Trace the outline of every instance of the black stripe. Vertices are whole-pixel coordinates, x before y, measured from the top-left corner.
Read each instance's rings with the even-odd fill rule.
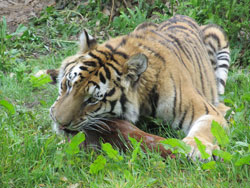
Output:
[[[157,86],[155,85],[151,91],[149,95],[149,97],[151,104],[151,112],[152,110],[151,116],[154,117],[156,116],[156,110],[158,105],[159,95],[157,92]]]
[[[141,24],[136,28],[137,29],[134,31],[138,31],[146,28],[152,26],[156,28],[157,28],[157,24],[150,22],[146,22]]]
[[[112,51],[110,52],[114,52],[114,49],[111,45],[107,44],[104,46],[106,47],[110,50]]]
[[[86,61],[82,63],[86,64],[85,65],[93,67],[96,67],[96,62],[94,61]]]
[[[73,65],[69,70],[67,76],[69,74],[70,79],[71,77],[71,75],[70,74],[74,67]]]
[[[206,104],[207,103],[204,103],[205,111],[206,111],[206,115],[209,114],[209,110]]]
[[[100,57],[97,56],[91,52],[89,52],[89,55],[94,58],[97,59],[97,60],[101,67],[102,66],[104,65]]]
[[[63,89],[63,83],[61,81],[60,87],[62,91]]]
[[[102,106],[100,105],[97,109],[92,112],[95,113],[100,110]]]
[[[122,74],[113,64],[109,63],[106,64],[111,67],[112,67],[119,76],[123,75]]]
[[[168,20],[172,21],[176,23],[177,21],[181,23],[188,23],[189,26],[196,29],[197,30],[199,30],[199,26],[196,24],[194,20],[187,16],[181,15],[177,15]]]
[[[190,126],[191,126],[194,119],[194,106],[192,102],[192,113],[190,122]]]
[[[214,87],[212,85],[210,92],[211,90],[211,100],[214,105],[215,102],[215,98],[216,96],[214,94]]]
[[[110,97],[111,96],[115,93],[115,87],[109,91],[106,95],[106,96]]]
[[[128,40],[124,37],[123,39],[122,37],[122,40],[120,44],[119,45],[120,47],[125,45],[127,41]]]
[[[175,43],[174,44],[172,40],[168,40],[166,37],[159,33],[155,31],[151,31],[151,32],[160,37],[165,41],[168,43],[173,45],[177,51],[178,52],[179,52],[179,48],[177,47]],[[185,63],[184,63],[182,58],[180,58],[182,57],[178,55],[175,50],[172,49],[176,56],[185,67],[188,71],[189,71]],[[159,43],[165,46],[163,41],[158,41]]]
[[[182,117],[178,125],[178,128],[176,129],[182,129],[184,121],[186,117],[188,110],[188,108],[186,108]]]
[[[108,68],[105,66],[104,68],[106,75],[107,79],[111,79],[111,74]]]
[[[137,34],[131,34],[128,36],[133,37],[139,39],[145,39],[145,37]]]
[[[120,66],[119,62],[115,59],[113,55],[111,56],[111,60],[115,62],[116,64]]]
[[[123,114],[124,113],[126,112],[126,108],[125,105],[127,101],[127,99],[123,91],[122,90],[122,94],[120,98],[120,102],[122,107]]]
[[[224,68],[229,69],[229,66],[226,64],[222,64],[217,67],[219,68]]]
[[[175,41],[173,42],[176,42],[180,48],[184,53],[188,58],[188,56],[183,48],[183,47],[179,39],[172,35],[173,34],[169,34],[167,35]]]
[[[64,68],[64,70],[70,65],[76,62],[71,62],[67,64]]]
[[[167,28],[168,29],[176,29],[176,28],[184,30],[184,32],[188,31],[186,30],[193,31],[189,29],[188,28],[181,25],[173,25]]]
[[[202,66],[202,70],[204,71],[204,75],[209,75],[207,74],[206,63],[205,65],[203,64],[205,66]],[[204,62],[202,60],[202,54],[198,53],[197,54],[200,60],[200,62]],[[194,47],[196,52],[198,52],[200,51],[196,49],[198,48]],[[208,83],[211,83],[211,79],[210,82]],[[208,78],[210,79],[209,76]],[[208,81],[207,79],[206,81]],[[205,50],[205,49],[204,48],[204,50]],[[205,76],[205,78],[206,78],[206,77]]]
[[[212,64],[212,65],[216,65],[217,63],[214,59],[210,59],[210,60]]]
[[[79,73],[80,79],[81,82],[85,77],[81,75],[83,74],[81,73]]]
[[[209,55],[212,56],[214,56],[214,52],[210,51],[212,50],[207,50]]]
[[[109,56],[106,52],[99,50],[96,49],[96,51],[104,55],[107,61],[109,58]]]
[[[213,104],[208,103],[211,108],[217,113],[218,116],[219,114],[218,110],[212,105]]]
[[[203,75],[203,71],[202,73],[200,62],[196,53],[196,51],[194,51],[194,54],[196,59],[197,65],[198,63],[199,70],[200,71],[196,72],[200,74],[200,81],[202,88],[203,94],[205,94],[204,80]]]
[[[175,30],[174,33],[178,32],[178,31],[185,35],[187,38],[191,38],[192,39],[192,37],[196,37],[194,38],[193,39],[198,39],[199,41],[199,42],[203,43],[201,40],[199,35],[197,34],[200,34],[196,32],[198,31],[194,32],[195,31],[184,26],[178,25],[174,25],[169,27],[168,26],[167,30]],[[191,35],[189,34],[190,32],[191,34]],[[186,32],[188,31],[189,33]]]
[[[226,84],[224,80],[220,79],[219,78],[219,82],[225,87],[225,83]]]
[[[191,103],[192,107],[192,113],[189,125],[188,124],[187,133],[188,133],[194,120],[194,107],[193,103]]]
[[[221,51],[217,53],[217,57],[218,56],[225,53],[229,55],[230,55],[230,53],[226,51]]]
[[[160,54],[149,47],[144,45],[141,43],[139,43],[139,46],[149,51],[150,52],[159,59],[165,64],[167,62],[165,60]]]
[[[205,35],[204,40],[205,42],[206,39],[211,37],[212,39],[213,37],[214,41],[215,39],[218,45],[219,50],[221,47],[220,40],[216,34],[212,33],[211,33],[207,35]]]
[[[179,109],[179,114],[181,114],[182,110],[181,111],[182,103],[182,86],[181,79],[178,81],[180,82],[179,85],[179,107],[178,111]]]
[[[103,72],[99,72],[100,80],[104,85],[106,82],[106,80],[102,73]]]
[[[181,41],[177,38],[176,37],[172,38],[173,36],[174,35],[170,35],[172,36],[165,34],[172,39],[174,39],[174,40],[177,44],[177,46],[175,45],[174,45],[176,49],[180,50],[178,49],[180,48],[176,47],[179,46],[183,52],[184,54],[187,58],[188,59],[192,62],[193,60],[190,58],[192,57],[190,53],[190,50],[185,47],[189,47],[190,49],[190,46],[183,45],[182,45]],[[168,29],[182,28],[183,29],[190,31],[192,35],[195,35],[195,38],[193,38],[193,40],[196,39],[199,39],[200,40],[199,36],[198,36],[191,30],[190,30],[187,28],[183,26],[179,26],[177,25],[175,26],[170,26]],[[186,36],[186,41],[191,38],[192,39],[192,38],[190,34],[187,33],[182,30],[176,30],[173,32],[177,33],[175,32],[180,32]],[[190,43],[188,41],[187,45]],[[171,43],[173,44],[172,41]],[[176,41],[177,40],[179,41]]]
[[[186,16],[183,16],[183,18],[181,18],[181,22],[183,20],[188,23],[189,26],[196,29],[197,30],[199,30],[199,26],[196,24],[195,24],[194,20]],[[187,18],[191,20],[184,19],[186,18]],[[185,17],[185,18],[184,18],[184,17]]]
[[[204,44],[204,41],[202,40],[200,34],[199,36],[199,32],[196,31],[183,26],[176,25],[168,27],[166,31],[167,32],[168,32],[167,30],[173,30],[168,33],[175,33],[176,36],[179,32],[182,35],[184,35],[183,41],[182,42],[181,40],[181,45],[184,40],[185,42],[186,40],[187,44],[194,44],[195,41],[198,40],[200,44]],[[167,33],[166,34],[167,36]]]
[[[90,81],[87,83],[91,84],[91,83],[96,86],[96,88],[100,89],[100,87],[97,83],[93,81]]]
[[[220,68],[230,69],[228,68],[230,67],[226,64],[222,64],[215,68],[215,70],[216,70]]]
[[[212,43],[210,42],[208,42],[208,44],[212,49],[215,54],[216,50]]]
[[[161,30],[165,28],[165,27],[173,23],[166,21],[162,23],[164,25],[160,25],[162,26],[158,29]]]
[[[173,78],[172,73],[170,73],[170,77],[172,81],[174,89],[174,93],[173,108],[173,116],[174,120],[176,116],[176,105],[177,101],[176,96],[177,95],[175,83]]]
[[[111,106],[110,112],[113,112],[115,106],[117,102],[116,100],[114,101],[109,101]]]
[[[123,57],[125,59],[129,58],[128,57],[128,55],[123,52],[119,51],[116,51],[115,50],[114,55],[118,55]]]

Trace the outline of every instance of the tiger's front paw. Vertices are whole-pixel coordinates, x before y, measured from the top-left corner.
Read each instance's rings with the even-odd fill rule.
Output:
[[[219,146],[212,144],[212,143],[205,140],[201,138],[197,138],[202,142],[202,144],[206,146],[206,150],[205,148],[206,153],[210,154],[209,155],[208,159],[203,159],[201,153],[198,148],[196,143],[193,137],[185,137],[183,140],[184,142],[190,146],[191,146],[191,150],[189,154],[188,153],[188,158],[189,158],[195,161],[198,160],[203,161],[207,160],[211,160],[213,156],[212,154],[213,150],[218,149],[219,151]]]

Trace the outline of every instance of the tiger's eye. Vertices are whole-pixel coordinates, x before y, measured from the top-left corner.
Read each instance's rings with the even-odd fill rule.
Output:
[[[97,103],[98,101],[99,100],[93,97],[90,97],[87,101],[88,103],[93,104]]]

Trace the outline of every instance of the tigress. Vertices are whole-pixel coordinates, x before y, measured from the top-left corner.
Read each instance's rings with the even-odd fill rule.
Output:
[[[186,136],[183,141],[191,146],[190,157],[194,159],[202,157],[193,138],[197,137],[206,147],[206,151],[211,154],[214,149],[218,149],[217,145],[213,143],[214,138],[211,132],[211,124],[213,119],[226,128],[227,124],[224,117],[227,107],[219,101],[219,94],[223,94],[227,78],[230,58],[229,44],[224,31],[216,25],[207,25],[199,26],[192,18],[181,15],[177,15],[159,24],[146,22],[137,26],[134,31],[126,35],[110,39],[102,44],[97,44],[96,40],[84,31],[80,38],[80,49],[78,53],[65,59],[61,65],[58,78],[59,84],[59,95],[49,112],[54,122],[54,129],[59,132],[59,127],[74,131],[82,131],[94,128],[95,124],[106,119],[118,118],[127,120],[133,123],[137,122],[140,116],[148,115],[162,119],[174,128],[183,130]]]

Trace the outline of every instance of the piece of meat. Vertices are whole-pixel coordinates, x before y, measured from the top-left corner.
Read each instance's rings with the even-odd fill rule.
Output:
[[[99,125],[105,130],[100,131],[86,130],[85,133],[86,137],[85,141],[80,145],[85,148],[91,147],[98,148],[100,147],[100,140],[102,139],[104,143],[107,142],[111,144],[113,146],[115,146],[125,151],[128,147],[131,148],[131,144],[129,138],[130,137],[135,138],[138,142],[142,139],[141,147],[145,153],[146,151],[146,147],[152,151],[159,151],[162,157],[166,158],[168,156],[172,157],[170,158],[175,158],[175,156],[171,151],[164,148],[160,141],[165,140],[165,138],[144,132],[132,124],[127,121],[123,120],[120,120],[116,119],[118,120],[106,121],[105,124],[107,125]]]

